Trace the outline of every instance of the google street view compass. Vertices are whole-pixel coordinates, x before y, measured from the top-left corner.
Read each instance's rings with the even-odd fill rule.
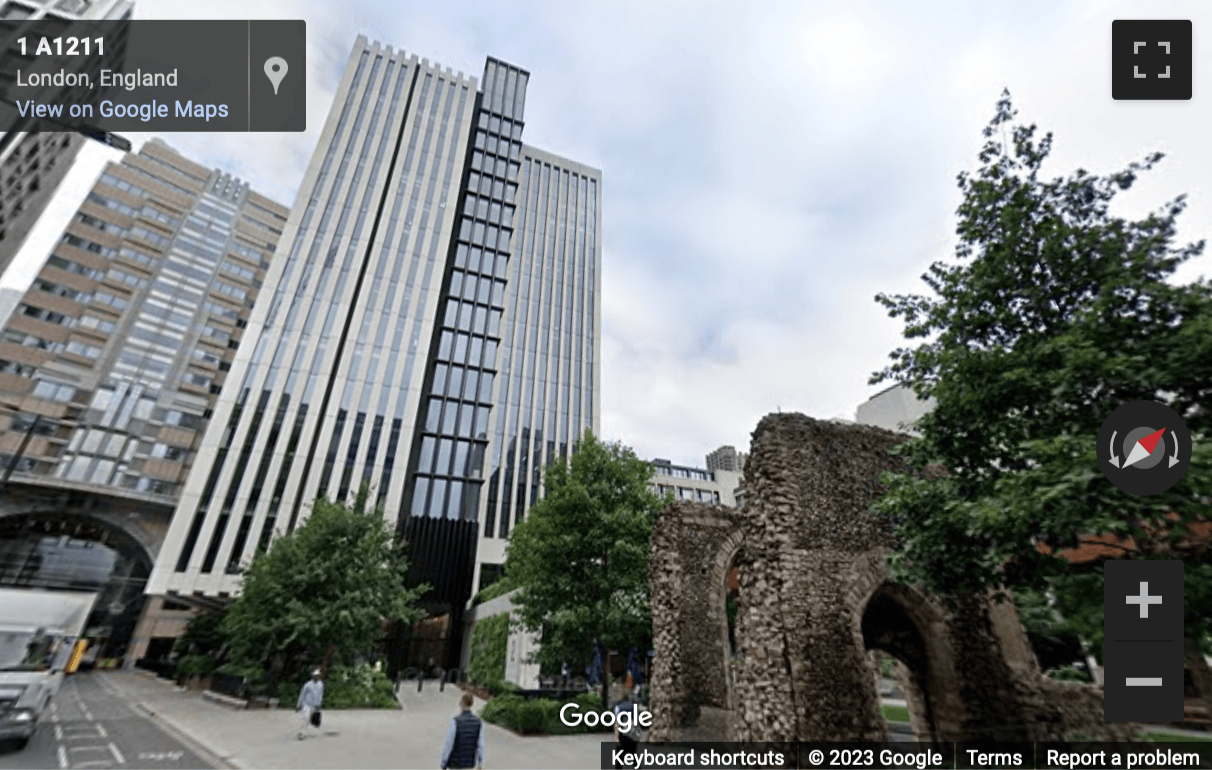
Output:
[[[1135,401],[1122,404],[1104,422],[1099,432],[1097,449],[1100,466],[1109,481],[1121,490],[1137,496],[1147,496],[1166,491],[1177,483],[1185,473],[1191,450],[1190,434],[1184,422],[1176,412],[1163,404],[1153,401]]]

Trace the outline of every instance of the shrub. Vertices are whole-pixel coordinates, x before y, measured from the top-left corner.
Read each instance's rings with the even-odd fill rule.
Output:
[[[298,700],[302,685],[302,682],[286,681],[282,681],[277,684],[276,696],[279,700],[280,706],[284,708],[295,708]]]
[[[360,663],[353,666],[336,665],[331,668],[325,684],[323,709],[346,709],[367,708],[396,709],[401,707],[395,695],[395,685],[381,672],[368,663]],[[299,694],[306,679],[299,681],[283,681],[278,684],[276,693],[282,707],[294,708],[298,701]]]
[[[555,735],[565,735],[595,732],[611,732],[614,727],[597,725],[590,727],[582,723],[575,726],[564,725],[558,713],[568,702],[543,698],[527,700],[518,695],[509,694],[496,697],[488,701],[481,714],[482,719],[525,734],[544,733]],[[601,698],[596,693],[584,693],[573,699],[582,714],[589,710],[600,711]]]
[[[510,592],[516,588],[512,581],[503,578],[479,591],[473,598],[472,605],[476,606]]]
[[[1077,669],[1071,665],[1067,665],[1062,667],[1048,671],[1047,675],[1052,678],[1060,681],[1083,682],[1091,682],[1092,678],[1088,672]]]
[[[325,688],[325,707],[334,709],[351,708],[399,708],[393,684],[382,672],[376,671],[370,663],[363,662],[352,666],[334,666],[330,671]]]
[[[477,621],[473,629],[468,674],[471,682],[485,687],[494,694],[502,693],[506,684],[504,677],[510,627],[510,619],[506,612]]]
[[[216,661],[207,655],[192,654],[181,657],[177,662],[176,673],[177,677],[206,676],[214,672],[217,666]]]
[[[517,695],[502,695],[493,698],[487,702],[480,715],[484,720],[513,729],[517,720],[516,715],[525,703],[525,699]]]
[[[264,670],[261,666],[254,664],[245,664],[229,661],[213,671],[219,673],[232,675],[246,678],[252,684],[259,684],[265,681],[266,674]]]

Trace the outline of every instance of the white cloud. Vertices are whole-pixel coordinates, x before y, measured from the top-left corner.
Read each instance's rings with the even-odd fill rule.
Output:
[[[1212,109],[1198,72],[1208,59],[1199,31],[1212,27],[1212,6],[1159,1],[1149,6],[1150,17],[1193,18],[1196,32],[1196,94],[1190,102],[1116,102],[1110,99],[1110,21],[1140,16],[1140,5],[1128,2],[762,2],[472,3],[193,2],[139,1],[141,18],[305,18],[308,23],[309,129],[301,135],[183,134],[164,137],[184,153],[242,175],[261,191],[290,204],[329,106],[347,52],[360,32],[478,77],[487,54],[530,69],[526,137],[531,144],[601,168],[604,174],[603,433],[631,444],[642,454],[695,464],[720,443],[743,447],[761,415],[781,407],[820,417],[847,416],[877,388],[865,384],[898,344],[901,327],[871,300],[877,292],[919,292],[925,267],[954,253],[955,173],[975,167],[983,128],[1003,87],[1010,87],[1022,118],[1056,134],[1050,173],[1066,173],[1079,166],[1105,174],[1160,148],[1168,159],[1124,197],[1117,210],[1136,216],[1185,191],[1190,196],[1179,237],[1196,240],[1212,226],[1212,158],[1205,137]],[[1181,272],[1184,280],[1212,271],[1207,255]]]

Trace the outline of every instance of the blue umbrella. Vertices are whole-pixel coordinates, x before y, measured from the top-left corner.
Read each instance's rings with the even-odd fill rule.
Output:
[[[638,687],[643,683],[643,668],[639,656],[638,649],[633,646],[630,650],[626,666],[626,670],[632,675],[634,685]]]
[[[590,666],[586,667],[586,674],[589,685],[596,685],[601,684],[602,680],[603,670],[601,650],[595,640],[593,654],[593,660]]]

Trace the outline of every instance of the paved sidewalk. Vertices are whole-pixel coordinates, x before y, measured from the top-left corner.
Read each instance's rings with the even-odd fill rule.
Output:
[[[234,768],[296,768],[303,770],[326,768],[437,768],[440,751],[451,717],[457,713],[460,690],[448,685],[444,693],[427,683],[422,693],[416,693],[415,684],[401,688],[401,710],[325,710],[321,736],[298,740],[299,716],[291,709],[259,710],[236,710],[201,698],[200,693],[177,691],[172,684],[132,671],[96,673],[125,700],[164,724],[171,731],[200,746]],[[600,743],[610,735],[523,737],[485,722],[487,753],[485,768],[553,770],[600,767]],[[474,711],[479,712],[485,703],[478,699]]]

